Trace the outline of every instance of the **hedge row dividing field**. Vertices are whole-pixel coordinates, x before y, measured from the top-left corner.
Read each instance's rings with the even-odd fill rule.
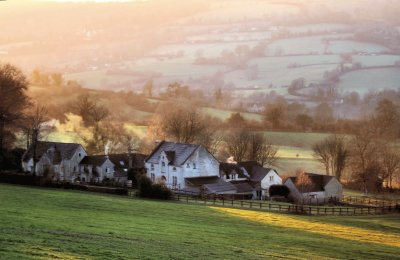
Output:
[[[396,215],[365,217],[308,217],[234,209],[145,200],[75,191],[67,191],[0,184],[0,259],[42,259],[51,258],[74,259],[212,259],[260,259],[277,257],[291,259],[379,259],[400,259],[400,218]]]

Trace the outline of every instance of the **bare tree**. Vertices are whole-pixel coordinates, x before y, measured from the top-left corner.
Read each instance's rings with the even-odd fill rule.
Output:
[[[251,138],[250,134],[246,129],[242,128],[243,129],[236,129],[227,134],[225,140],[227,151],[229,155],[234,157],[234,159],[238,162],[240,162],[246,159],[246,156],[250,147],[250,138]]]
[[[350,162],[350,167],[352,171],[353,175],[353,181],[358,181],[362,184],[364,193],[367,194],[368,192],[368,188],[376,182],[379,175],[380,175],[381,167],[379,167],[379,157],[377,156],[381,151],[381,145],[379,144],[379,140],[375,138],[371,132],[369,125],[366,125],[357,132],[353,137],[350,142],[350,148],[351,153]]]
[[[382,153],[381,154],[382,175],[382,179],[385,180],[389,189],[393,189],[393,180],[396,175],[400,174],[400,155],[398,151],[390,147],[386,147]]]
[[[250,136],[249,140],[250,144],[249,147],[249,151],[247,155],[247,159],[250,160],[254,160],[256,161],[263,166],[266,165],[274,165],[277,158],[276,156],[278,149],[271,144],[264,135],[263,133],[251,133]]]
[[[314,156],[325,166],[327,176],[328,175],[334,175],[340,181],[343,171],[344,171],[349,154],[346,144],[346,141],[344,137],[336,135],[333,135],[318,143],[313,147],[314,152]]]
[[[179,100],[168,102],[161,106],[157,112],[150,127],[154,139],[163,139],[167,138],[177,142],[186,143],[198,143],[203,136],[206,129],[207,128],[205,122],[204,117],[194,105],[184,100]]]
[[[27,124],[26,123],[27,143],[27,149],[32,149],[33,155],[33,174],[37,173],[36,172],[36,160],[37,146],[37,142],[41,139],[42,135],[42,129],[43,125],[48,119],[48,111],[46,106],[41,105],[37,104],[32,110],[28,112],[26,120]]]
[[[26,93],[28,82],[26,78],[19,69],[9,64],[0,64],[0,153],[2,152],[11,145],[10,141],[14,135],[12,130],[18,127],[20,120],[24,118],[24,111],[29,105],[29,99]]]
[[[86,126],[91,126],[95,124],[97,124],[109,116],[109,110],[102,104],[96,99],[88,94],[84,94],[79,96],[77,100],[74,104],[74,110],[75,110],[77,114],[81,116]]]

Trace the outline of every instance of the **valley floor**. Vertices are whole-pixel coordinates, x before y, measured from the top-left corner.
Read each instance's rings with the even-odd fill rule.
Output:
[[[308,217],[224,208],[145,200],[75,191],[67,191],[0,184],[0,259],[30,259],[34,258],[91,259],[240,259],[280,258],[299,259],[400,259],[400,215],[357,217]]]

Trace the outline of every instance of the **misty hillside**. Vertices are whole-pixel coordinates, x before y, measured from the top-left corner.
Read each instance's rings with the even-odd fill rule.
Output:
[[[242,102],[250,104],[257,113],[257,106],[264,101],[264,95],[282,95],[290,101],[301,102],[309,106],[315,105],[321,95],[326,98],[333,88],[335,93],[364,95],[372,91],[400,88],[400,18],[396,15],[400,10],[400,4],[395,1],[323,1],[245,1],[174,1],[170,0],[138,1],[118,3],[54,3],[50,1],[16,1],[0,2],[0,15],[6,23],[0,23],[0,61],[11,62],[24,69],[28,75],[34,69],[63,73],[65,79],[75,81],[85,87],[100,89],[141,91],[146,82],[152,79],[156,94],[165,89],[167,85],[176,82],[200,89],[213,91],[220,88]],[[344,97],[336,97],[336,102],[343,103]]]

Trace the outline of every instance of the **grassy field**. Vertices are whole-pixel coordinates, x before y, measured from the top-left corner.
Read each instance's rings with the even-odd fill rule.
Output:
[[[400,85],[400,68],[380,68],[378,69],[369,69],[353,71],[345,74],[340,78],[340,82],[338,86],[341,91],[356,91],[361,94],[367,93],[370,90],[376,91],[384,89],[397,89]]]
[[[112,258],[127,259],[253,259],[261,258],[314,259],[400,259],[400,220],[399,216],[355,217],[306,217],[223,208],[143,200],[73,191],[67,191],[16,186],[0,184],[0,231],[0,259],[44,259],[51,258],[74,259],[108,259]]]

